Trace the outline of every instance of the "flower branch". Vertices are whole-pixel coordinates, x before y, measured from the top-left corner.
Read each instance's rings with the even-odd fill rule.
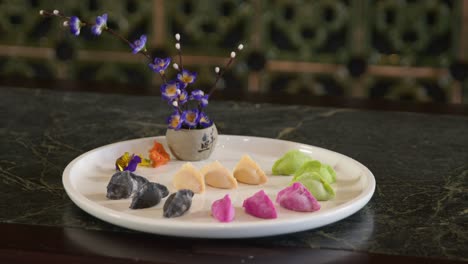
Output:
[[[173,68],[178,71],[175,80],[167,80],[165,72],[171,63],[171,58],[153,58],[148,52],[146,48],[147,36],[141,34],[140,38],[132,42],[107,26],[107,13],[96,17],[95,23],[82,20],[76,16],[67,17],[62,14],[57,10],[50,12],[41,10],[39,15],[46,16],[54,16],[64,19],[64,26],[69,27],[71,33],[76,36],[80,36],[81,28],[87,26],[91,27],[91,31],[94,35],[98,36],[105,32],[109,33],[131,47],[133,55],[139,53],[146,57],[150,61],[148,65],[151,70],[160,75],[163,82],[160,88],[162,98],[166,100],[173,109],[173,114],[168,118],[167,122],[169,128],[177,130],[182,128],[195,129],[203,128],[211,126],[213,122],[209,118],[204,112],[204,110],[208,104],[208,98],[216,91],[217,84],[236,57],[236,52],[232,51],[229,59],[224,68],[215,67],[216,79],[207,95],[202,89],[193,89],[189,92],[188,88],[197,80],[197,73],[184,69],[183,64],[181,46],[181,35],[178,33],[174,36],[176,40],[175,47],[177,51],[179,59],[179,63],[172,63]],[[241,43],[237,48],[239,52],[244,48]],[[191,108],[188,102],[194,102],[196,106]]]

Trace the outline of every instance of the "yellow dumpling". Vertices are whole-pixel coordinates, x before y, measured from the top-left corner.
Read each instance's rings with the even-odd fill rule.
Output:
[[[200,171],[190,163],[185,163],[176,173],[173,177],[173,183],[174,187],[178,190],[183,189],[189,189],[196,193],[203,193],[205,190],[205,183],[204,178]]]
[[[216,188],[229,189],[237,188],[237,181],[229,170],[223,166],[220,162],[216,161],[212,163],[205,166],[200,170],[205,179],[206,184]]]
[[[237,164],[234,169],[233,176],[240,182],[254,185],[266,183],[268,179],[264,172],[256,162],[248,155],[244,155]]]

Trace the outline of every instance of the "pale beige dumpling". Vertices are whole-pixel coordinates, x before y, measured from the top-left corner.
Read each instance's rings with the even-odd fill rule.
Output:
[[[254,185],[266,183],[268,179],[264,172],[256,162],[248,155],[244,155],[237,164],[234,169],[233,174],[236,179],[240,182]]]
[[[204,178],[200,171],[190,163],[185,163],[176,173],[173,177],[173,185],[177,190],[186,189],[192,190],[195,193],[203,193],[205,190],[205,183]]]
[[[212,163],[205,166],[201,169],[201,172],[204,177],[206,184],[216,188],[229,189],[237,188],[238,185],[236,180],[230,171],[219,162],[216,161]]]

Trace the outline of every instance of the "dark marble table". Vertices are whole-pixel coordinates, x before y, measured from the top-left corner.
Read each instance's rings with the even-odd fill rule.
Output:
[[[108,261],[133,260],[164,262],[214,262],[221,259],[227,263],[270,262],[300,262],[308,257],[316,258],[316,263],[339,260],[395,260],[408,263],[445,263],[468,260],[468,116],[432,115],[398,112],[378,112],[347,109],[227,102],[212,102],[207,111],[215,120],[221,134],[231,134],[278,138],[319,146],[345,154],[363,163],[374,173],[377,183],[376,192],[371,200],[362,210],[343,220],[319,229],[286,235],[253,239],[227,240],[184,239],[144,234],[110,225],[87,214],[74,205],[63,190],[61,178],[65,166],[78,155],[99,146],[123,140],[165,134],[164,121],[170,109],[159,97],[147,97],[63,92],[1,87],[0,92],[0,115],[2,122],[0,128],[0,235],[0,257],[15,259],[41,259],[86,260],[90,263],[99,263],[101,257]]]

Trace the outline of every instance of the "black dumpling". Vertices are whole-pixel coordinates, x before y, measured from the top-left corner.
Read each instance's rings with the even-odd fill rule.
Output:
[[[107,192],[106,197],[113,200],[118,199],[125,199],[130,197],[133,191],[132,177],[128,171],[123,171],[121,172],[119,171],[112,176],[110,181],[107,186]]]
[[[130,176],[136,181],[136,185],[134,185],[134,187],[133,192],[139,191],[137,190],[141,188],[141,186],[149,182],[147,179],[141,176],[135,174],[131,172],[129,172]]]
[[[143,177],[139,176],[128,171],[119,171],[112,176],[110,181],[107,187],[107,192],[106,197],[113,200],[120,199],[124,199],[129,198],[133,194],[137,192],[140,187],[149,181]]]
[[[164,185],[157,183],[151,183],[155,185],[155,187],[159,189],[161,193],[161,197],[164,198],[168,196],[169,195],[169,191],[167,187]]]
[[[182,215],[187,211],[190,209],[192,202],[192,198],[194,194],[193,191],[186,189],[182,189],[170,195],[167,199],[163,207],[163,216],[167,218],[177,217]]]
[[[159,204],[162,198],[161,192],[157,185],[154,183],[149,182],[144,184],[143,184],[137,192],[136,192],[134,197],[130,206],[131,209],[141,209],[151,207],[156,205]]]

